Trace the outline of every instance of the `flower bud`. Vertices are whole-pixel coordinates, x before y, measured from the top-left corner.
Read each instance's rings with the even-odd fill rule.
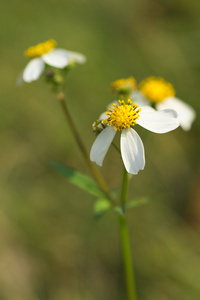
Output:
[[[104,129],[107,127],[107,126],[106,122],[102,119],[100,119],[96,121],[92,124],[93,132],[97,135]]]

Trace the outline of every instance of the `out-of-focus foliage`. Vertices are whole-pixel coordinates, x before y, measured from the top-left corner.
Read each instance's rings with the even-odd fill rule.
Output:
[[[196,0],[191,1],[179,0],[106,1],[78,0],[73,1],[55,0],[32,1],[12,0],[2,2],[0,13],[1,65],[0,98],[0,238],[0,300],[31,300],[124,299],[123,269],[122,265],[116,213],[108,212],[103,218],[96,220],[93,215],[94,198],[86,193],[69,184],[50,167],[49,162],[55,160],[79,169],[84,173],[90,174],[77,148],[57,102],[42,78],[37,82],[16,87],[16,79],[27,63],[27,59],[22,52],[30,46],[51,38],[57,40],[59,47],[83,53],[89,58],[87,64],[79,66],[69,74],[67,93],[67,103],[89,150],[94,140],[91,124],[112,100],[110,89],[110,82],[117,79],[133,76],[139,81],[148,76],[154,75],[163,77],[174,85],[178,97],[194,107],[197,112],[197,118],[190,132],[184,132],[180,129],[164,135],[158,135],[137,129],[144,142],[146,153],[146,168],[130,180],[129,198],[148,196],[152,201],[128,211],[139,300],[200,300],[200,240],[199,236],[200,214],[200,157],[199,132],[200,92],[199,82],[200,74],[200,58],[199,54],[200,42],[200,2]],[[112,189],[118,187],[122,177],[122,166],[117,152],[110,149],[101,170]]]

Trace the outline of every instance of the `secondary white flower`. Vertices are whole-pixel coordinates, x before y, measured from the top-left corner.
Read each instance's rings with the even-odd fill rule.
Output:
[[[85,55],[84,55],[80,53],[71,51],[67,51],[69,55],[70,62],[68,63],[77,63],[82,64],[86,62],[86,58]]]
[[[137,174],[139,170],[144,169],[145,161],[144,146],[137,132],[132,128],[137,124],[155,133],[165,133],[175,129],[180,125],[177,117],[177,113],[173,110],[169,109],[157,111],[148,106],[139,108],[139,106],[134,103],[133,105],[130,99],[127,102],[119,100],[119,105],[113,103],[113,107],[107,111],[104,115],[100,115],[108,125],[105,129],[103,129],[96,139],[91,149],[90,156],[91,161],[95,162],[102,167],[103,160],[113,140],[118,129],[121,133],[120,147],[123,162],[128,173]]]
[[[140,91],[134,92],[132,93],[132,97],[137,104],[142,105],[150,105],[153,103],[158,110],[169,109],[167,108],[173,109],[177,112],[181,127],[186,131],[190,129],[194,120],[196,116],[195,110],[189,105],[185,103],[181,100],[175,97],[175,91],[171,83],[167,82],[162,78],[157,78],[152,76],[147,78],[140,83]]]
[[[55,48],[57,43],[53,40],[49,40],[45,42],[29,48],[24,53],[26,57],[32,58],[27,65],[24,70],[22,76],[23,81],[27,82],[31,82],[38,79],[42,73],[44,69],[46,64],[50,66],[55,67],[61,69],[65,68],[68,65],[72,63],[83,63],[87,60],[84,55],[76,52],[72,52],[64,49]]]

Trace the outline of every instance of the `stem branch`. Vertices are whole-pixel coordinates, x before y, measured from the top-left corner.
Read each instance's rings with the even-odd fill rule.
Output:
[[[75,139],[80,149],[87,164],[90,169],[91,172],[99,186],[105,195],[111,202],[113,201],[109,194],[109,190],[101,174],[98,170],[90,160],[88,153],[77,130],[71,116],[64,100],[65,100],[65,96],[62,92],[58,94],[57,99],[58,99],[64,113],[66,119],[71,129]]]

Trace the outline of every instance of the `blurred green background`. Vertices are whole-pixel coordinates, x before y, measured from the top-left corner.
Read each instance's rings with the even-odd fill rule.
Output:
[[[200,300],[200,150],[199,135],[200,121],[198,117],[200,110],[200,0],[138,0],[134,1],[78,0],[73,1],[51,0],[36,1],[9,0],[1,3],[0,24],[1,53],[0,58],[1,75],[0,90],[0,142],[0,300],[96,300],[125,299],[125,293],[118,225],[116,213],[109,213],[97,221],[93,215],[94,198],[77,189],[50,168],[49,164],[52,160],[62,162],[89,174],[89,170],[85,164],[66,123],[60,107],[42,78],[36,82],[17,87],[16,80],[28,61],[23,55],[24,50],[31,46],[51,38],[58,42],[58,47],[84,53],[88,59],[87,64],[78,66],[69,75],[67,91],[67,103],[89,151],[94,140],[91,125],[112,99],[110,92],[110,83],[117,79],[133,76],[139,81],[148,76],[154,75],[163,77],[174,85],[178,97],[194,107],[198,115],[190,132],[184,132],[180,129],[164,135],[146,134],[145,130],[137,128],[144,143],[146,154],[146,168],[131,179],[129,190],[129,198],[148,196],[152,201],[129,212],[129,223],[139,300]],[[115,149],[110,149],[101,169],[110,187],[115,188],[119,186],[122,178],[122,164]]]

